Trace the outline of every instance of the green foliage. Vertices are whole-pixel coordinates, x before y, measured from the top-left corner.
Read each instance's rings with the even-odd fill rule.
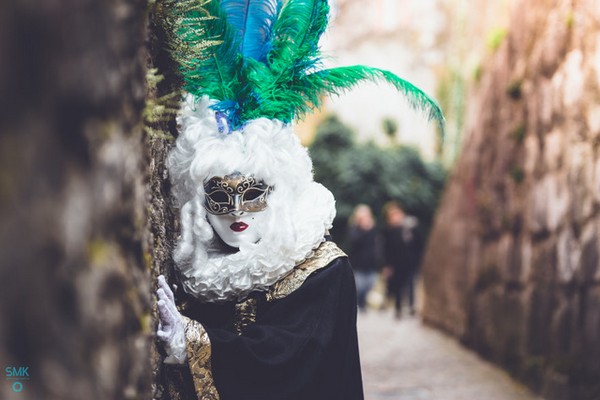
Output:
[[[338,229],[343,229],[355,206],[360,203],[368,204],[375,214],[379,214],[384,204],[391,200],[399,201],[409,213],[419,218],[425,230],[431,225],[433,215],[445,183],[446,173],[442,166],[436,163],[425,163],[415,149],[404,146],[379,147],[372,143],[361,144],[356,142],[353,132],[335,117],[329,117],[318,128],[315,140],[311,146],[310,151],[314,166],[316,180],[331,190],[336,198],[337,214],[336,225]]]
[[[487,36],[486,41],[487,46],[493,51],[496,51],[500,46],[504,40],[508,33],[506,28],[495,28],[490,31]]]
[[[573,11],[570,11],[567,15],[565,19],[565,24],[570,30],[573,26],[574,22],[574,15]]]
[[[161,123],[165,123],[172,120],[174,115],[178,114],[181,93],[177,91],[169,93],[163,96],[157,97],[155,95],[157,91],[158,84],[164,79],[164,76],[159,74],[157,68],[150,68],[146,74],[146,85],[149,93],[146,97],[145,105],[142,113],[144,120],[144,130],[150,137],[168,140],[174,139],[169,133],[161,130]]]
[[[518,144],[522,144],[524,140],[526,133],[526,126],[524,122],[521,122],[520,124],[516,126],[511,135],[511,136]]]
[[[518,167],[519,166],[514,166],[511,170],[511,171],[510,175],[514,182],[518,184],[523,182],[524,178],[525,178],[525,174],[522,168]]]
[[[478,63],[476,67],[474,69],[472,75],[473,80],[476,84],[480,82],[484,72],[484,68],[482,64],[480,63]]]

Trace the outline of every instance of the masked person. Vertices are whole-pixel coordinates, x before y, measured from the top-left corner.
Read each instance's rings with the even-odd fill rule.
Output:
[[[164,1],[166,26],[173,31],[172,48],[174,59],[180,63],[186,96],[179,119],[179,136],[169,158],[169,172],[181,217],[181,234],[174,257],[181,290],[176,297],[163,276],[159,277],[158,299],[159,319],[157,336],[164,344],[167,355],[165,361],[180,372],[181,384],[171,389],[170,398],[250,400],[363,399],[356,329],[356,294],[352,272],[346,255],[326,236],[336,212],[332,193],[313,180],[311,159],[292,131],[292,120],[318,103],[323,93],[345,88],[363,79],[378,77],[408,90],[420,106],[439,112],[437,105],[422,92],[388,72],[361,66],[328,70],[321,69],[318,59],[318,40],[327,23],[328,1],[252,1],[246,2],[209,0],[205,2]]]
[[[184,117],[183,130],[169,161],[174,190],[181,205],[182,235],[175,257],[186,296],[180,313],[175,306],[174,296],[162,277],[158,291],[161,326],[158,336],[167,343],[168,362],[188,364],[198,398],[218,392],[223,399],[302,399],[363,398],[356,332],[356,306],[354,282],[347,258],[326,236],[335,214],[334,199],[330,192],[312,179],[310,158],[288,126],[266,119],[249,122],[242,132],[232,132],[224,139],[219,137],[216,120],[206,98],[199,103],[191,105]]]

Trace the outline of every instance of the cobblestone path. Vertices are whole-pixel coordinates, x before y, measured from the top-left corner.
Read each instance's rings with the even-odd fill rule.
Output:
[[[522,385],[512,380],[508,374],[463,347],[451,338],[422,324],[417,317],[407,317],[398,321],[394,319],[391,311],[370,311],[359,315],[358,327],[363,378],[366,400],[542,400],[532,394]]]

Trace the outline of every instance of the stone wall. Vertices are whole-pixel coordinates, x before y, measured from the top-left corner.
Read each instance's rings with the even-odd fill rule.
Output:
[[[146,2],[142,0],[80,1],[0,1],[0,238],[0,398],[5,399],[79,400],[84,399],[150,399],[152,379],[150,357],[152,325],[150,314],[150,239],[147,228],[146,160],[144,154],[142,114],[145,106],[145,72]],[[5,367],[28,367],[29,380],[22,380],[23,392],[13,391],[12,382],[5,378]]]
[[[149,7],[149,21],[147,42],[149,67],[154,71],[149,79],[146,113],[147,119],[146,154],[149,196],[148,211],[148,220],[151,239],[151,258],[152,282],[155,290],[157,275],[164,274],[169,282],[175,282],[172,255],[179,230],[178,225],[178,214],[173,203],[166,165],[166,158],[177,134],[175,119],[175,114],[179,108],[179,97],[176,93],[181,87],[175,65],[168,54],[167,49],[168,41],[162,25],[162,15],[161,2],[156,2]],[[153,399],[170,400],[188,398],[179,394],[182,390],[181,379],[178,379],[177,368],[166,368],[162,361],[165,357],[164,348],[155,340],[152,347]],[[154,328],[158,322],[158,313],[155,302],[153,305]]]
[[[600,152],[600,9],[594,0],[523,0],[514,8],[508,33],[501,45],[483,66],[481,78],[469,101],[467,139],[442,201],[430,239],[423,267],[426,301],[424,308],[424,320],[449,332],[490,359],[502,365],[550,399],[598,399],[600,393]]]

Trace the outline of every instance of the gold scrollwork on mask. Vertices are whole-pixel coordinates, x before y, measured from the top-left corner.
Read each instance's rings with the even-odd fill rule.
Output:
[[[257,181],[254,176],[243,175],[238,172],[222,177],[216,176],[211,178],[204,184],[205,200],[204,204],[206,211],[214,215],[224,215],[235,211],[252,212],[256,212],[263,211],[267,206],[267,196],[274,188],[261,181]]]

